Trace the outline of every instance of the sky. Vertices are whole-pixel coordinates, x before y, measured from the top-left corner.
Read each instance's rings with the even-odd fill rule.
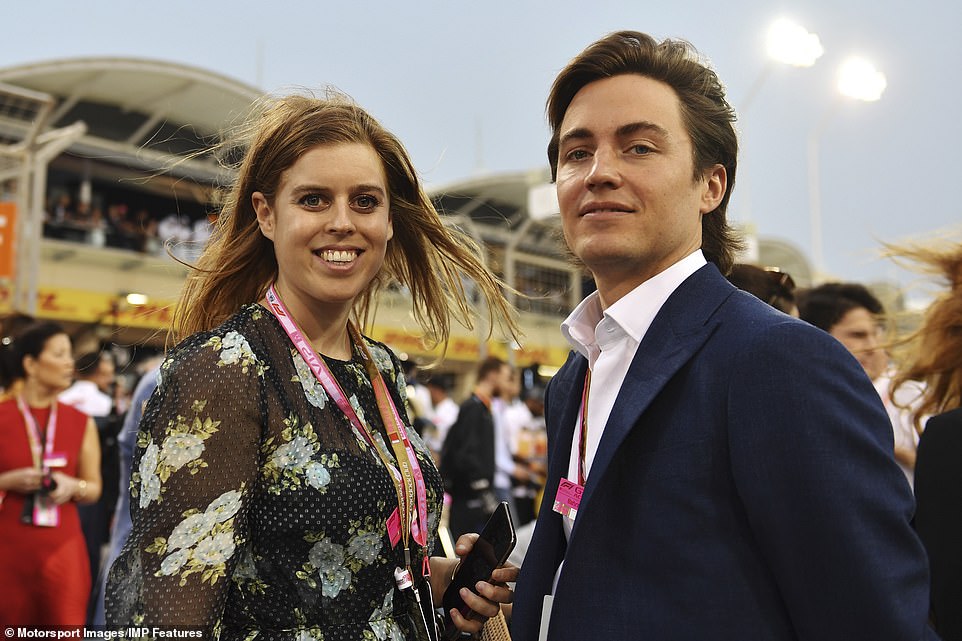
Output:
[[[742,148],[730,219],[755,229],[760,237],[786,240],[811,256],[809,143],[816,142],[825,272],[837,280],[893,281],[912,287],[913,277],[880,255],[881,242],[929,241],[935,237],[962,239],[962,210],[957,193],[962,175],[962,119],[958,115],[962,101],[962,3],[957,0],[734,0],[724,3],[689,0],[665,2],[574,0],[461,2],[432,0],[324,2],[218,0],[147,2],[48,0],[13,4],[0,4],[5,26],[0,44],[0,67],[80,56],[126,56],[164,60],[206,68],[272,92],[333,86],[349,94],[402,139],[429,188],[476,176],[545,167],[548,134],[543,105],[556,73],[588,44],[610,32],[627,28],[690,41],[717,71],[737,112]],[[790,17],[818,35],[826,53],[810,69],[791,68],[767,63],[764,38],[769,24],[779,17]],[[854,53],[871,59],[889,83],[879,102],[863,103],[841,98],[834,86],[839,63]]]

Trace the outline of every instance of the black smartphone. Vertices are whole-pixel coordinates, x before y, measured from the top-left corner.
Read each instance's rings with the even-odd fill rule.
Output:
[[[488,581],[493,571],[507,560],[516,543],[516,537],[507,502],[501,502],[489,518],[470,552],[463,558],[442,598],[446,622],[446,630],[451,630],[449,611],[456,608],[466,618],[471,610],[464,602],[459,593],[461,588],[466,587],[477,594],[475,586],[478,581]]]

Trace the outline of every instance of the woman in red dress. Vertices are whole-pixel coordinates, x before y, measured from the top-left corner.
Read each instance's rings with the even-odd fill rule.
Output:
[[[6,391],[0,399],[0,582],[6,595],[0,600],[0,619],[6,626],[31,625],[84,625],[91,582],[90,570],[76,504],[96,501],[101,491],[99,442],[94,421],[74,408],[57,402],[57,395],[70,385],[74,367],[69,336],[56,323],[40,322],[25,329],[10,341],[5,337],[0,352],[0,385]]]

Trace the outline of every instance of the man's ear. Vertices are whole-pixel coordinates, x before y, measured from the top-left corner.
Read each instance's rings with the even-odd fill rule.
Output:
[[[704,171],[704,190],[702,196],[702,204],[699,211],[704,215],[716,209],[721,202],[726,192],[727,184],[727,172],[724,166],[719,163]]]
[[[251,200],[261,233],[267,238],[273,241],[273,235],[275,227],[275,217],[273,209],[270,205],[266,197],[263,193],[258,191],[252,193]]]

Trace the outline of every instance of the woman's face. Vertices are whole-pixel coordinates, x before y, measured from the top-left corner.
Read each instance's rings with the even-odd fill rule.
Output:
[[[71,341],[66,334],[56,334],[47,340],[43,349],[37,357],[28,356],[24,357],[24,367],[27,382],[37,384],[48,389],[59,392],[67,388],[71,385],[74,373],[74,361],[72,353]]]
[[[363,292],[382,267],[388,242],[393,236],[388,187],[383,165],[373,148],[363,142],[316,146],[304,154],[282,175],[272,204],[260,191],[251,196],[262,234],[273,241],[278,268],[277,290],[288,305],[316,310],[326,308],[336,311],[350,310],[357,296]]]

